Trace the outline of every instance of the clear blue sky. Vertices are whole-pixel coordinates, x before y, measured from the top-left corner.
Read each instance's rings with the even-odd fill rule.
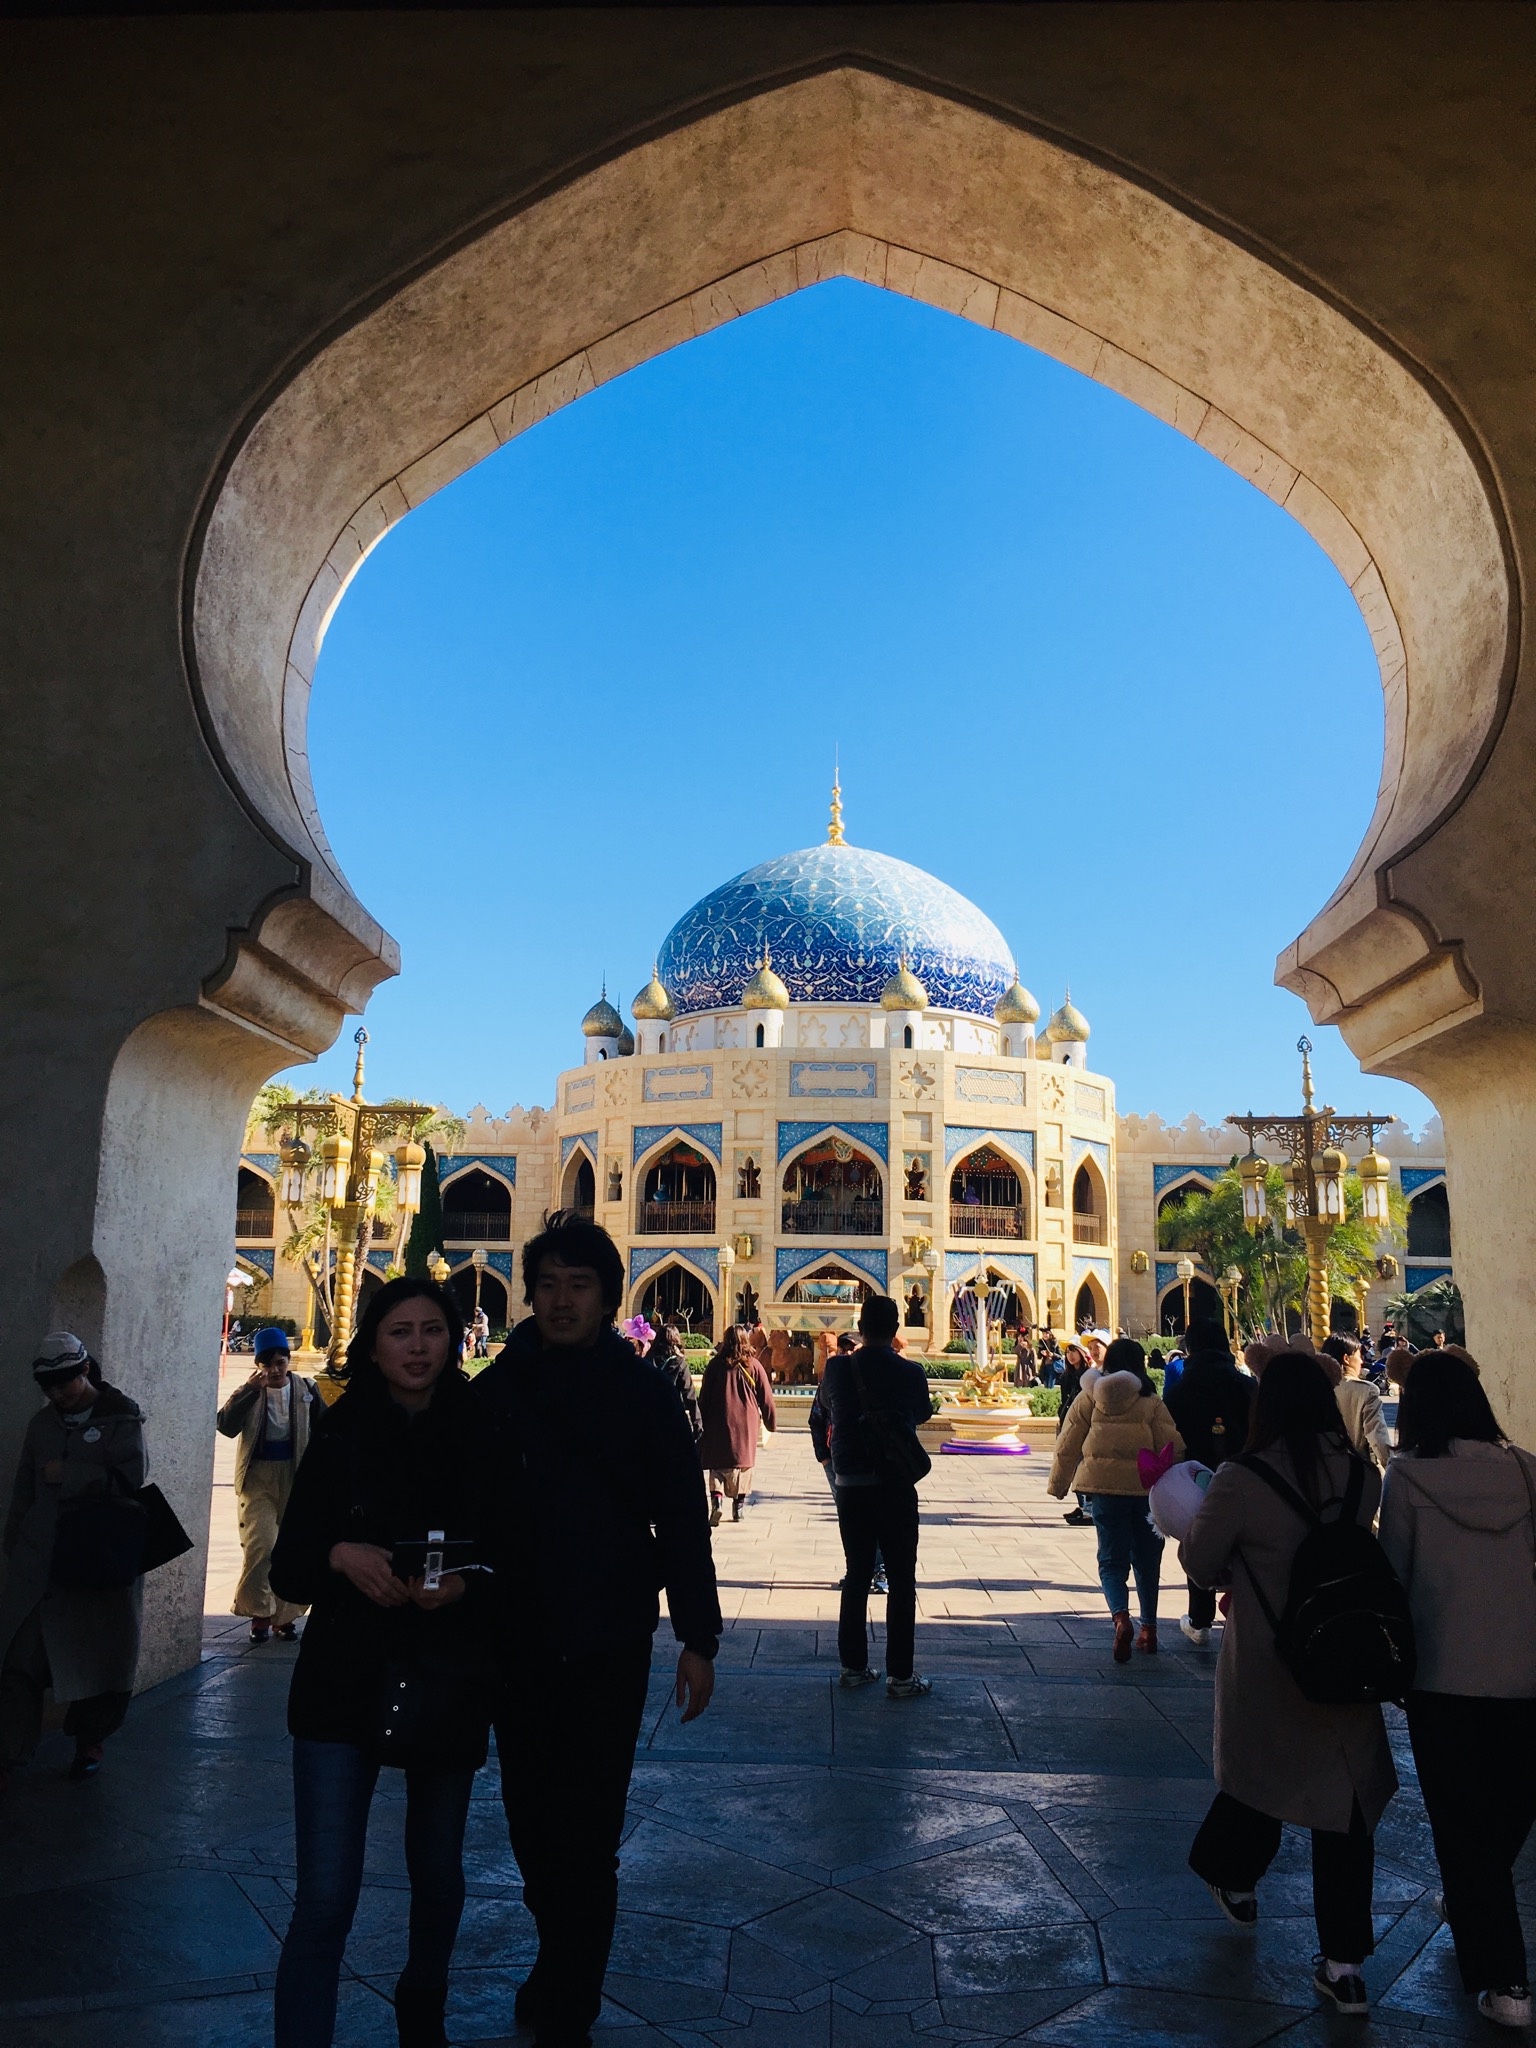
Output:
[[[379,545],[338,609],[318,666],[309,741],[320,808],[350,882],[402,944],[404,971],[371,1002],[370,1093],[412,1093],[465,1109],[551,1102],[555,1073],[580,1059],[579,1020],[603,983],[626,1010],[671,922],[711,887],[754,862],[823,838],[834,744],[840,747],[849,839],[936,872],[998,923],[1047,1014],[1067,983],[1092,1024],[1091,1064],[1117,1080],[1120,1108],[1181,1116],[1292,1106],[1304,1005],[1272,985],[1273,962],[1343,875],[1369,816],[1381,761],[1382,697],[1365,625],[1331,563],[1283,512],[1180,435],[1095,384],[1003,337],[877,289],[836,281],[796,295],[647,364],[549,419],[425,504]],[[1363,1076],[1336,1032],[1313,1030],[1320,1084],[1340,1109],[1385,1108],[1421,1123],[1431,1109],[1414,1090]],[[352,1050],[347,1041],[295,1082],[344,1083]],[[1302,762],[1326,796],[1298,798]]]

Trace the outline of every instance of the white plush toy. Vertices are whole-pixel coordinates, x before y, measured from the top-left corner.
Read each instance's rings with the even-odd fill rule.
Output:
[[[1195,1459],[1171,1465],[1150,1487],[1148,1496],[1149,1512],[1153,1524],[1167,1538],[1181,1543],[1186,1536],[1214,1475],[1210,1469]]]

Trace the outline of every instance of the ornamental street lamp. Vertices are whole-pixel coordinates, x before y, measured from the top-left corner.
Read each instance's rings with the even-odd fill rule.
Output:
[[[1247,1134],[1251,1149],[1238,1166],[1244,1194],[1244,1222],[1252,1235],[1269,1227],[1267,1201],[1261,1199],[1269,1165],[1257,1152],[1258,1137],[1278,1140],[1290,1156],[1280,1169],[1286,1195],[1286,1224],[1300,1230],[1306,1245],[1308,1271],[1307,1316],[1310,1336],[1319,1345],[1329,1333],[1330,1307],[1327,1250],[1332,1233],[1346,1221],[1344,1178],[1349,1166],[1342,1144],[1363,1138],[1369,1150],[1360,1163],[1365,1218],[1382,1229],[1386,1226],[1389,1165],[1375,1150],[1376,1132],[1397,1120],[1390,1116],[1342,1117],[1329,1106],[1316,1107],[1310,1063],[1311,1042],[1303,1035],[1296,1046],[1302,1057],[1303,1110],[1299,1116],[1230,1116],[1227,1121]]]
[[[439,1249],[429,1256],[427,1263],[429,1275],[438,1286],[445,1286],[451,1277],[451,1266]]]
[[[720,1274],[720,1293],[723,1321],[735,1321],[734,1306],[731,1297],[731,1278],[737,1257],[735,1246],[728,1241],[719,1246],[717,1257]]]
[[[474,1312],[477,1319],[480,1312],[482,1280],[488,1260],[488,1253],[483,1247],[475,1247],[471,1254],[471,1262],[474,1272]]]
[[[1196,1272],[1194,1264],[1186,1254],[1175,1263],[1175,1274],[1182,1286],[1184,1317],[1184,1327],[1186,1336],[1190,1327],[1191,1313],[1191,1284]]]
[[[1242,1271],[1236,1264],[1230,1264],[1223,1273],[1221,1284],[1221,1295],[1229,1340],[1236,1335],[1238,1326],[1238,1295],[1243,1276]]]

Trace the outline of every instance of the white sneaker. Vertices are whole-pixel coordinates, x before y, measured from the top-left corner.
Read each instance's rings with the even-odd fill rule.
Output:
[[[862,1671],[844,1667],[840,1673],[840,1686],[845,1689],[858,1689],[876,1683],[880,1676],[879,1671],[866,1667]]]
[[[932,1681],[920,1676],[914,1675],[906,1679],[887,1678],[887,1696],[894,1699],[905,1699],[927,1696],[933,1689]]]
[[[1181,1618],[1179,1625],[1182,1634],[1194,1646],[1203,1648],[1209,1646],[1211,1632],[1209,1628],[1193,1625],[1190,1616],[1186,1615]]]
[[[1532,1999],[1526,1986],[1513,1986],[1502,1989],[1483,1990],[1477,1997],[1477,2009],[1482,2016],[1499,2025],[1519,2029],[1528,2028],[1532,2021]]]

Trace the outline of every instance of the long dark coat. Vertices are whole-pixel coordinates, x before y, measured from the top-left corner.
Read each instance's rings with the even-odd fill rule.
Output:
[[[729,1364],[718,1351],[705,1367],[698,1400],[704,1429],[699,1446],[701,1465],[709,1470],[749,1469],[755,1465],[760,1422],[773,1431],[777,1424],[771,1381],[757,1358]]]

